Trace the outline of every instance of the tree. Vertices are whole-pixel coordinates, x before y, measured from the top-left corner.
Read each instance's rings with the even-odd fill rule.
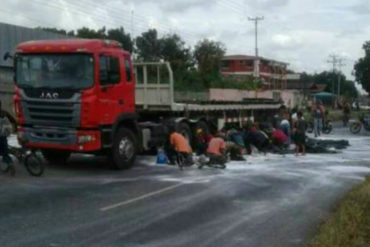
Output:
[[[111,40],[115,40],[121,43],[123,48],[127,51],[132,52],[133,50],[133,42],[131,38],[130,34],[126,33],[125,32],[123,27],[119,27],[121,28],[107,30],[109,31],[108,32],[107,38]]]
[[[161,58],[161,46],[157,31],[156,29],[151,29],[146,32],[142,33],[141,36],[140,36],[136,38],[136,42],[138,57],[139,60],[150,61],[159,61]]]
[[[365,56],[357,61],[354,66],[354,73],[356,81],[361,84],[365,91],[366,90],[369,94],[370,92],[370,41],[366,41],[363,46],[363,50],[365,51]]]
[[[106,39],[107,37],[106,32],[106,28],[104,27],[100,29],[96,30],[87,28],[88,27],[82,27],[82,28],[77,30],[76,36],[81,38],[92,39]]]
[[[196,44],[194,52],[194,57],[197,63],[198,69],[206,86],[208,89],[211,83],[215,78],[219,77],[219,68],[220,62],[226,51],[225,45],[220,42],[211,41],[207,39],[200,41]]]
[[[312,74],[303,73],[301,79],[303,81],[309,83],[323,84],[326,85],[325,91],[328,92],[332,93],[337,94],[338,90],[338,80],[340,76],[340,94],[345,97],[353,99],[358,97],[358,92],[353,81],[347,80],[346,76],[342,73],[335,72],[329,71],[323,71],[322,73],[316,74],[310,75]]]
[[[67,32],[66,30],[62,29],[53,28],[41,27],[37,27],[36,29],[48,32],[50,32],[63,35],[70,36],[75,36],[74,31],[69,31]]]
[[[160,46],[160,57],[166,61],[170,61],[172,68],[176,74],[182,73],[186,71],[190,68],[194,66],[194,63],[190,48],[186,47],[184,42],[179,35],[175,34],[171,34],[164,37],[159,40]]]

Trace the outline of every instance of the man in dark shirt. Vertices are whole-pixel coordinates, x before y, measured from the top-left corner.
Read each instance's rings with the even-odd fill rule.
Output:
[[[295,129],[295,137],[296,151],[296,155],[298,155],[301,150],[303,156],[306,152],[306,138],[305,134],[306,130],[306,122],[303,118],[303,116],[302,112],[298,112],[298,121],[296,122]]]

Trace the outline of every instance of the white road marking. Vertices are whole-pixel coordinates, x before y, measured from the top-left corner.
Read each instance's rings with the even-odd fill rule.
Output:
[[[185,185],[182,183],[174,185],[162,189],[157,191],[152,192],[132,199],[114,204],[101,208],[100,207],[100,211],[106,211],[117,208],[118,207],[125,206],[132,203],[148,198],[165,192],[179,187]]]

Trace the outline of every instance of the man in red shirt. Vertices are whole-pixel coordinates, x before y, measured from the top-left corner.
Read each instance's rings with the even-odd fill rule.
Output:
[[[278,148],[281,151],[285,149],[286,149],[289,144],[289,138],[285,134],[280,128],[277,128],[273,130],[271,134],[271,138],[272,144]]]
[[[212,164],[219,164],[223,165],[227,162],[227,158],[225,154],[226,148],[226,143],[223,138],[219,135],[217,135],[211,139],[208,145],[207,152],[206,150],[207,155],[210,159],[209,163]]]

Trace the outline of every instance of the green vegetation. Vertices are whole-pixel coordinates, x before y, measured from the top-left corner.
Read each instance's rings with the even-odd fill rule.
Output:
[[[357,61],[354,67],[354,74],[356,79],[363,87],[369,94],[370,92],[370,75],[369,71],[370,63],[370,41],[366,41],[363,46],[363,50],[365,51],[365,56]]]
[[[370,177],[365,182],[354,189],[343,199],[330,217],[319,229],[318,234],[306,247],[366,247],[370,246]]]
[[[318,73],[312,74],[302,73],[301,78],[302,82],[306,83],[307,86],[311,84],[311,83],[315,83],[321,85],[326,85],[325,90],[327,92],[333,92],[336,94],[338,90],[338,78],[340,77],[341,84],[340,85],[340,91],[341,95],[345,97],[348,101],[352,101],[354,99],[358,97],[358,92],[353,81],[347,80],[346,76],[342,73],[338,74],[337,72],[327,71],[323,71],[323,72],[316,74]]]

